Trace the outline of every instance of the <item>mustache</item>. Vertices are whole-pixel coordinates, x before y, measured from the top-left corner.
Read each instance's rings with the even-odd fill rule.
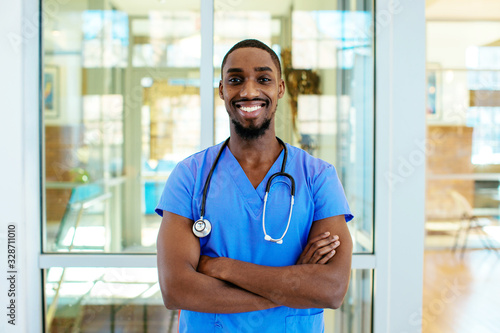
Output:
[[[245,102],[256,101],[260,101],[266,103],[267,106],[269,103],[269,101],[267,99],[259,98],[250,99],[246,98],[240,98],[242,99],[234,100],[233,99],[232,104],[235,105],[238,103]]]
[[[252,102],[259,101],[266,104],[267,107],[269,104],[269,100],[264,98],[260,98],[258,97],[256,98],[251,98],[253,99],[247,98],[243,98],[237,99],[231,102],[232,105],[235,106],[236,106],[236,104],[244,102]]]

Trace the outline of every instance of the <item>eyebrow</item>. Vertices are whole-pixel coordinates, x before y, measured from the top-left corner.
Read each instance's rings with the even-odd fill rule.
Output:
[[[267,66],[262,66],[264,67],[255,67],[254,70],[258,72],[268,71],[272,72],[272,70],[271,68]],[[227,73],[239,73],[243,72],[243,69],[239,68],[229,68],[227,71]]]
[[[258,72],[264,71],[268,71],[272,72],[272,69],[270,67],[264,66],[266,67],[257,67],[253,69]]]
[[[244,72],[243,71],[241,68],[230,68],[227,70],[227,73]]]

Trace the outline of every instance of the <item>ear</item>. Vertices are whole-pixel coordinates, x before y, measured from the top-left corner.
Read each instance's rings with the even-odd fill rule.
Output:
[[[224,100],[223,89],[222,79],[221,81],[220,79],[219,84],[219,95],[220,99]]]
[[[284,96],[285,90],[285,83],[283,79],[280,79],[280,80],[278,88],[278,99],[280,99]]]

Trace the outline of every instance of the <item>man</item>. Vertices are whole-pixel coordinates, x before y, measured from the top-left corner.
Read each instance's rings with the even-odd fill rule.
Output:
[[[169,178],[156,212],[163,216],[157,243],[159,279],[165,306],[170,309],[182,309],[179,321],[182,332],[323,332],[323,308],[338,308],[342,302],[348,287],[351,266],[352,242],[346,223],[352,218],[343,190],[333,166],[279,140],[275,136],[275,114],[278,100],[283,97],[285,89],[278,57],[268,46],[256,40],[245,40],[236,44],[226,55],[222,64],[219,91],[231,120],[229,142],[206,149],[179,163]],[[210,221],[211,231],[204,230],[197,233],[200,239],[193,234],[193,223],[201,218]],[[290,203],[292,187],[295,191],[294,203]],[[270,179],[270,185],[266,195],[266,186]]]

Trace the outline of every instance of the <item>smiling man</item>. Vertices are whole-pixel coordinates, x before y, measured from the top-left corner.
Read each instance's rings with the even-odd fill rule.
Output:
[[[178,164],[170,176],[156,210],[163,218],[157,241],[159,281],[165,306],[170,309],[182,309],[179,321],[179,332],[320,332],[324,331],[323,308],[338,308],[342,302],[348,287],[351,266],[352,242],[346,223],[352,216],[341,185],[333,166],[281,141],[275,134],[275,117],[278,101],[284,96],[285,88],[278,57],[268,46],[256,40],[244,40],[232,47],[222,62],[219,96],[223,99],[230,119],[230,138],[224,142],[193,155]]]

